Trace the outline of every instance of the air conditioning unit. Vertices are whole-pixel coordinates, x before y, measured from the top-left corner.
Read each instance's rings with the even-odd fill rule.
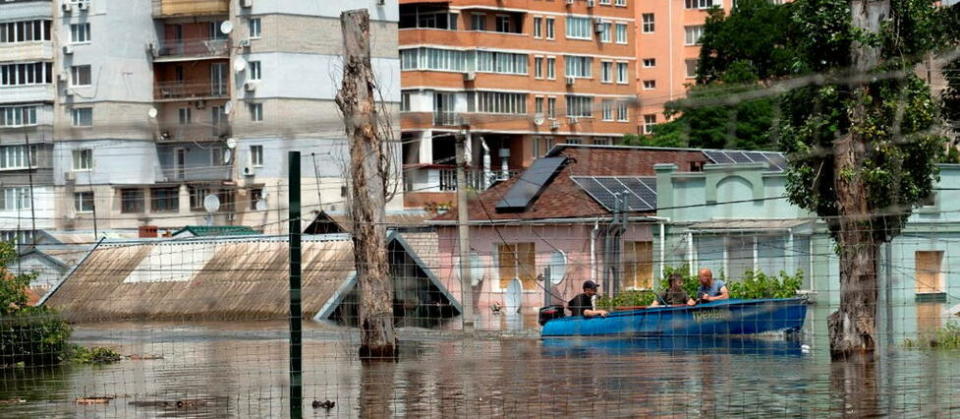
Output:
[[[569,6],[574,4],[575,2],[575,0],[566,0],[566,5],[568,5]]]
[[[587,0],[587,7],[590,8],[594,7],[595,5],[595,0]]]
[[[171,134],[170,134],[169,130],[162,130],[160,134],[161,139],[163,140],[167,140],[171,138]]]
[[[256,90],[258,82],[256,81],[246,81],[244,84],[244,90],[248,92],[253,92]]]
[[[377,0],[377,5],[380,6],[384,6],[385,4],[385,0]]]
[[[594,23],[594,29],[595,33],[602,33],[604,30],[604,23],[599,20]]]
[[[61,6],[63,13],[68,14],[72,13],[73,9],[71,4],[66,1],[68,0],[64,0],[64,1]]]
[[[575,116],[572,116],[568,117],[568,122],[573,125],[577,124],[579,122],[579,118]]]
[[[87,11],[89,8],[89,2],[81,2],[79,3],[78,4],[78,9],[82,11]]]
[[[197,100],[195,103],[196,108],[199,109],[204,109],[206,104],[206,101],[201,99],[202,100]]]
[[[471,71],[469,72],[464,73],[464,81],[475,81],[476,79],[476,72]]]
[[[69,55],[73,54],[73,47],[68,45],[64,46],[63,45],[62,50],[64,55]]]
[[[72,98],[74,95],[74,90],[71,88],[68,88],[64,89],[64,96],[67,98]]]
[[[566,77],[566,84],[567,86],[571,86],[575,85],[576,79],[575,77]]]
[[[251,41],[248,39],[243,39],[245,40],[240,40],[238,45],[242,48],[250,48],[251,46]]]
[[[240,3],[241,7],[248,8],[252,7],[253,5],[253,0],[240,0]]]
[[[146,52],[155,58],[159,56],[159,52],[155,44],[151,42],[146,44]]]
[[[66,171],[64,174],[64,178],[66,182],[74,182],[76,179],[76,175],[74,172],[70,171]]]
[[[243,175],[246,176],[253,176],[256,174],[251,166],[244,166],[242,170]]]
[[[558,120],[552,120],[551,123],[550,127],[552,130],[556,130],[560,128],[561,124]]]
[[[58,81],[62,83],[66,83],[68,81],[68,77],[66,73],[59,73],[57,76]]]

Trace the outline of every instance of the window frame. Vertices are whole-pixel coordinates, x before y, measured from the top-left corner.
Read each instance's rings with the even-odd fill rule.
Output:
[[[655,13],[644,13],[641,15],[642,23],[642,33],[655,33]]]
[[[74,209],[76,213],[93,213],[95,210],[95,191],[78,191],[74,193]],[[89,207],[85,206],[89,203]]]
[[[259,17],[251,17],[248,21],[248,30],[250,39],[261,39],[262,35],[262,19]]]

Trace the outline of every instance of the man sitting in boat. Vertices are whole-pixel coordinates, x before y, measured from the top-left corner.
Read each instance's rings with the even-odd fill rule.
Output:
[[[579,294],[568,302],[568,306],[573,316],[593,317],[597,316],[606,317],[608,313],[606,310],[596,309],[595,304],[595,299],[598,287],[596,283],[590,280],[586,280],[583,285],[583,293]]]
[[[698,291],[698,301],[703,302],[709,302],[729,299],[729,293],[723,281],[713,279],[711,270],[707,268],[704,268],[699,270],[699,280],[701,285]]]
[[[668,277],[669,288],[649,305],[652,307],[656,307],[661,306],[661,302],[666,305],[695,305],[695,301],[691,298],[689,296],[683,288],[683,276],[678,273],[673,273]]]

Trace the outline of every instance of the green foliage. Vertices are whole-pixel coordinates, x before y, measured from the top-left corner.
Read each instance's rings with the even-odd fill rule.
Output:
[[[739,95],[749,95],[761,87],[755,83],[740,83],[693,86],[685,99],[669,102],[665,106],[665,115],[673,120],[656,125],[649,141],[651,144],[676,147],[745,149],[754,150],[774,150],[777,145],[772,128],[776,112],[776,105],[773,99],[765,98],[730,102],[727,98]]]
[[[107,364],[119,361],[123,359],[122,355],[111,348],[105,347],[100,347],[88,348],[78,345],[74,345],[72,348],[71,358],[74,362],[82,364]]]
[[[612,310],[618,307],[625,307],[648,306],[655,300],[655,293],[648,291],[626,291],[620,293],[612,298],[605,296],[601,297],[597,302],[597,307],[607,310]]]
[[[928,349],[960,349],[960,322],[954,321],[950,321],[943,327],[937,330],[930,335],[921,337],[915,340],[911,339],[906,339],[903,345],[909,348]]]
[[[767,275],[762,272],[758,272],[748,271],[745,277],[739,281],[733,282],[734,281],[727,282],[727,287],[731,298],[744,299],[783,298],[788,298],[795,297],[803,282],[803,272],[799,271],[794,275],[790,275],[781,270],[777,276],[771,275]]]

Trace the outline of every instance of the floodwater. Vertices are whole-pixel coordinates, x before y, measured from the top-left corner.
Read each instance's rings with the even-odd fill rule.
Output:
[[[362,365],[356,358],[356,335],[342,329],[307,322],[304,337],[304,414],[309,417],[546,417],[727,417],[731,416],[820,417],[960,417],[960,352],[907,350],[895,344],[880,352],[875,362],[830,363],[824,324],[826,310],[813,309],[804,335],[795,341],[782,338],[566,339],[540,341],[526,319],[501,321],[500,326],[515,332],[485,332],[468,339],[453,331],[402,329],[401,361]],[[75,343],[112,346],[127,355],[154,356],[162,359],[128,359],[106,366],[72,366],[56,368],[0,370],[0,417],[285,417],[289,408],[287,366],[286,323],[251,323],[235,324],[101,324],[75,327]],[[311,407],[313,400],[335,402],[331,409]],[[110,397],[106,403],[81,404],[91,397]]]

